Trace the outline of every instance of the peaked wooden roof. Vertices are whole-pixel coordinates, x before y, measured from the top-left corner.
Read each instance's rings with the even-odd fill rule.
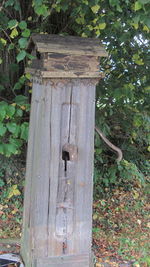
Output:
[[[100,43],[99,39],[93,38],[86,38],[71,36],[63,36],[51,34],[33,34],[30,39],[29,46],[29,50],[31,51],[35,46],[37,50],[37,51],[41,53],[58,53],[63,54],[82,55],[95,56],[106,57],[107,53],[104,48],[100,45]]]

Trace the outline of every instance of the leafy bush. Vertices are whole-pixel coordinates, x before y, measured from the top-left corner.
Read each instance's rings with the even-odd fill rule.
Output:
[[[9,104],[7,102],[1,101],[0,104],[0,153],[8,157],[15,154],[21,153],[21,148],[23,144],[23,141],[27,141],[28,135],[28,123],[26,122],[22,122],[23,118],[23,110],[27,108],[26,107],[18,104],[17,103]]]

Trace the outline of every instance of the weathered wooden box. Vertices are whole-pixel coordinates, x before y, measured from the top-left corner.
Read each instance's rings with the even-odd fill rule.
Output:
[[[26,267],[60,267],[85,267],[92,266],[91,258],[92,205],[93,173],[94,129],[95,93],[95,87],[97,82],[101,77],[99,70],[99,57],[106,56],[104,49],[100,46],[98,40],[75,37],[64,37],[52,35],[33,35],[29,44],[29,48],[36,57],[28,70],[32,75],[33,87],[27,160],[23,226],[22,248],[21,253]]]

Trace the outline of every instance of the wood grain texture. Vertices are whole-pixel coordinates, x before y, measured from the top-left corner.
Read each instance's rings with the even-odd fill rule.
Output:
[[[58,266],[64,267],[68,266],[75,267],[85,267],[89,266],[89,255],[87,254],[84,254],[80,255],[67,255],[60,257],[52,257],[40,259],[37,260],[37,265],[35,266],[40,267],[42,266],[47,267],[60,267]]]
[[[35,154],[35,145],[36,147],[35,137],[37,129],[37,128],[39,109],[38,101],[40,92],[40,88],[39,84],[34,84],[33,86],[33,90],[31,108],[30,122],[29,133],[28,146],[27,157],[26,172],[25,189],[24,204],[23,225],[22,236],[22,240],[21,253],[25,261],[30,261],[32,247],[31,246],[31,241],[30,222],[31,210],[32,192],[31,194],[33,179],[33,169],[34,163],[33,165]]]
[[[32,61],[32,63],[29,68],[26,69],[26,72],[30,72],[34,76],[45,78],[91,78],[102,77],[102,73],[100,73],[99,68],[99,58],[108,56],[105,49],[101,47],[98,39],[89,38],[85,38],[70,36],[64,37],[56,35],[45,35],[47,34],[40,35],[36,34],[31,37],[29,44],[29,50],[35,58]]]
[[[89,80],[75,80],[74,83],[73,101],[76,101],[79,106],[78,114],[79,113],[77,129],[77,133],[78,159],[76,170],[75,186],[74,190],[75,194],[75,209],[76,209],[74,221],[75,226],[74,239],[74,246],[76,253],[85,253],[86,250],[90,252],[91,246],[91,240],[92,218],[92,186],[93,160],[94,138],[94,114],[95,104],[94,100],[95,92],[95,85],[91,84]]]
[[[91,79],[61,80],[53,80],[41,84],[41,80],[34,85],[33,90],[31,121],[28,155],[27,174],[24,220],[24,225],[22,255],[27,266],[37,266],[41,267],[46,266],[60,266],[47,261],[57,256],[61,266],[69,267],[70,265],[75,266],[90,266],[91,245],[92,215],[92,190],[94,135],[95,83],[91,82]],[[66,161],[63,157],[63,148],[69,146],[76,147],[77,156],[71,159],[71,155]],[[73,255],[76,260],[66,263],[61,263],[61,257]],[[89,255],[87,260],[80,261],[76,255],[85,255]]]
[[[27,159],[26,184],[24,205],[23,234],[23,241],[21,253],[27,267],[41,267],[46,266],[63,267],[91,267],[93,264],[91,260],[92,226],[92,206],[93,174],[94,132],[95,88],[97,82],[101,76],[98,67],[98,56],[106,56],[104,49],[100,47],[99,41],[97,40],[75,37],[63,37],[52,35],[33,35],[30,44],[34,54],[39,53],[37,58],[33,63],[32,68],[27,69],[33,76],[33,91],[28,150]]]
[[[90,55],[99,56],[107,56],[107,54],[104,48],[100,44],[99,39],[90,38],[86,38],[71,36],[62,36],[49,34],[33,34],[30,40],[29,45],[29,49],[30,51],[35,44],[37,50],[41,53],[50,52],[66,54],[83,55],[87,55],[92,56]]]
[[[56,53],[47,53],[49,54],[44,56],[47,58],[43,59],[43,67],[45,70],[54,71],[58,70],[61,71],[72,71],[76,72],[80,71],[85,72],[94,72],[98,70],[99,68],[99,64],[98,57],[89,56],[85,56],[81,55],[82,56],[68,55],[64,55]]]
[[[38,121],[39,127],[37,130],[37,144],[36,159],[34,173],[34,184],[32,194],[33,201],[32,214],[31,226],[33,229],[34,243],[35,257],[42,255],[47,256],[47,221],[49,201],[49,186],[50,180],[49,175],[50,163],[49,165],[50,160],[50,127],[51,105],[50,107],[51,99],[51,91],[48,86],[43,85],[41,89],[40,110]]]
[[[36,77],[48,78],[99,78],[99,79],[104,77],[104,74],[98,71],[93,72],[95,71],[90,72],[86,71],[87,72],[79,71],[43,71],[38,69],[30,68],[26,68],[26,73],[32,73],[30,74]]]

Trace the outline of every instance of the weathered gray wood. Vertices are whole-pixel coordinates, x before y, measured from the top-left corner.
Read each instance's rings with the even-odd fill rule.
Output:
[[[99,66],[98,61],[98,57],[93,56],[79,55],[81,56],[73,55],[68,55],[57,53],[48,53],[48,56],[46,53],[45,56],[46,58],[43,57],[43,67],[50,71],[54,71],[57,69],[60,71],[69,71],[73,70],[74,72],[83,71],[93,72],[97,70]]]
[[[103,47],[101,47],[98,39],[90,39],[78,37],[65,37],[54,35],[38,35],[36,34],[31,37],[29,44],[29,51],[32,50],[32,53],[35,58],[29,68],[26,69],[26,72],[30,72],[35,76],[39,76],[43,78],[92,78],[101,77],[99,70],[99,56],[106,56],[106,53]]]
[[[79,114],[77,127],[77,136],[78,144],[77,142],[78,150],[78,159],[76,171],[75,184],[74,193],[75,191],[75,207],[76,211],[75,213],[74,224],[76,225],[74,235],[75,238],[74,245],[76,253],[84,253],[88,250],[90,253],[91,245],[91,235],[92,211],[92,174],[93,168],[94,130],[94,110],[95,102],[94,104],[95,89],[95,85],[92,84],[90,80],[75,80],[74,83],[73,98],[73,102],[76,101],[78,102],[79,110]]]
[[[56,36],[37,35],[31,38],[30,47],[34,49],[33,54],[40,52],[40,58],[34,61],[31,69],[27,69],[33,76],[33,89],[32,104],[27,162],[24,220],[23,218],[23,243],[21,253],[25,262],[26,267],[44,267],[42,266],[65,267],[93,267],[91,252],[92,234],[92,210],[93,170],[94,137],[95,88],[97,81],[97,77],[100,77],[97,64],[98,60],[98,55],[102,55],[102,51],[97,40],[72,37],[60,38]]]
[[[91,253],[91,240],[92,202],[92,164],[94,127],[94,105],[95,85],[89,80],[75,80],[71,82],[66,80],[53,80],[42,85],[36,84],[33,102],[37,103],[36,116],[37,116],[34,137],[34,148],[32,164],[32,182],[30,181],[30,204],[28,208],[30,215],[28,227],[24,232],[25,236],[29,230],[30,237],[28,242],[31,252],[31,257],[29,254],[25,256],[35,259],[40,257],[59,256],[70,254]],[[66,143],[77,146],[77,159],[67,161],[67,170],[65,170],[65,163],[62,157],[62,149]]]
[[[66,81],[57,80],[55,85],[53,86],[57,89],[53,89],[52,93],[52,97],[51,110],[52,110],[51,117],[51,151],[52,159],[50,169],[50,176],[51,182],[49,198],[49,208],[48,229],[48,233],[49,237],[48,242],[48,254],[49,256],[54,255],[61,255],[62,253],[64,240],[62,236],[58,236],[57,232],[61,231],[58,228],[58,218],[56,218],[58,200],[57,199],[57,194],[59,185],[59,166],[62,161],[62,156],[61,137],[60,139],[61,133],[62,107],[62,103],[71,101],[70,100],[70,94],[71,90],[70,85],[71,84]],[[57,230],[56,228],[57,225]]]
[[[49,78],[103,78],[104,76],[103,74],[98,71],[67,71],[68,72],[64,71],[44,71],[32,68],[26,68],[26,73],[30,73],[36,77]]]
[[[52,257],[40,259],[37,260],[37,267],[42,267],[40,266],[49,267],[60,267],[58,266],[64,267],[68,266],[75,267],[82,267],[89,266],[89,262],[90,262],[88,254],[84,254],[80,255],[76,254],[77,255],[68,255],[60,257]]]
[[[50,160],[50,124],[51,108],[50,104],[51,100],[51,91],[48,86],[44,84],[41,91],[42,92],[40,100],[40,112],[38,120],[39,126],[37,130],[37,134],[38,134],[36,143],[37,147],[36,156],[36,160],[33,178],[34,180],[33,191],[32,195],[34,200],[33,201],[32,212],[31,227],[33,227],[34,243],[35,256],[47,256],[47,228],[49,197],[49,188],[50,180],[49,176]]]
[[[31,212],[30,208],[31,204],[31,196],[32,198],[31,192],[32,186],[33,180],[32,182],[33,172],[33,164],[36,144],[35,143],[35,136],[37,131],[38,115],[39,114],[38,109],[39,109],[37,101],[34,100],[38,98],[40,87],[35,83],[33,86],[32,103],[31,108],[30,125],[29,130],[28,151],[27,155],[26,176],[26,183],[25,188],[26,188],[25,192],[24,201],[24,208],[23,221],[22,240],[23,240],[21,248],[21,253],[24,259],[26,260],[26,259],[30,260],[31,244],[31,240],[30,242],[31,237],[30,226],[30,220]]]
[[[86,55],[103,56],[107,56],[107,54],[105,50],[101,45],[100,47],[100,43],[99,39],[89,38],[84,38],[72,36],[66,36],[52,35],[54,34],[49,35],[43,34],[45,35],[39,34],[33,34],[31,38],[31,41],[29,45],[29,50],[35,44],[38,51],[42,53],[45,52],[56,52],[65,54],[78,55]]]

